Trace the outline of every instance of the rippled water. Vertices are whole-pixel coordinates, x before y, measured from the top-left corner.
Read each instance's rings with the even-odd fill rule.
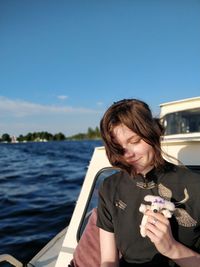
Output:
[[[11,254],[23,262],[27,262],[55,235],[68,224],[86,172],[94,147],[102,145],[101,141],[66,141],[62,142],[32,143],[6,144],[0,144],[0,221],[0,254],[8,253]]]

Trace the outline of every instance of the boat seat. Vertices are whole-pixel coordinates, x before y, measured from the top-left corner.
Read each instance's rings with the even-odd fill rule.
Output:
[[[73,258],[69,266],[74,267],[99,267],[100,265],[100,248],[99,233],[99,229],[96,225],[97,217],[97,208],[94,208],[91,214],[87,224],[83,233],[81,237],[73,255]]]

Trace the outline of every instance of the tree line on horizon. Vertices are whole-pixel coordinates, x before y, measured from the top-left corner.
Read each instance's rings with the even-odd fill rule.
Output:
[[[52,134],[46,131],[29,133],[25,135],[20,135],[13,140],[14,137],[9,135],[8,133],[4,133],[0,138],[0,142],[8,143],[13,142],[26,142],[53,141],[75,140],[90,140],[101,139],[100,132],[99,128],[97,127],[94,129],[90,127],[89,127],[86,133],[80,133],[67,137],[61,132],[54,134]]]

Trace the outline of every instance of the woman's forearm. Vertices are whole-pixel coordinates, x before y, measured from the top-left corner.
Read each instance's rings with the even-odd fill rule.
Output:
[[[194,251],[190,249],[178,242],[175,242],[170,251],[164,255],[171,259],[177,264],[181,267],[199,267],[200,265],[200,254],[199,254]]]
[[[119,253],[116,246],[115,237],[114,233],[106,231],[100,228],[100,243],[101,259],[101,263],[100,267],[119,267]]]

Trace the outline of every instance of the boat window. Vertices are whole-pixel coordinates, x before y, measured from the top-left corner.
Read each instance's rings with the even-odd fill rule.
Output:
[[[119,170],[112,167],[108,167],[99,171],[96,176],[94,180],[94,182],[90,195],[83,218],[82,218],[78,233],[77,240],[79,240],[84,230],[90,216],[93,209],[97,207],[98,203],[98,192],[100,184],[102,183],[104,179],[120,171]]]
[[[176,112],[168,114],[161,119],[161,121],[165,129],[165,135],[177,134],[188,133],[200,132],[200,108],[195,108],[197,109],[193,109]]]

